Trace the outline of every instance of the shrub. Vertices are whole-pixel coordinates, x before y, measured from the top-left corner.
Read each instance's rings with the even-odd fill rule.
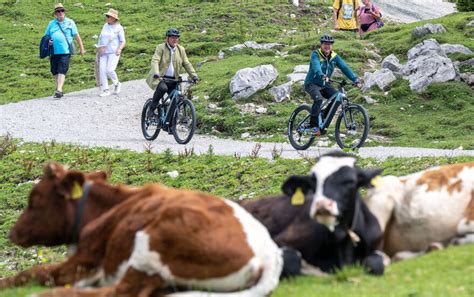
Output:
[[[461,12],[474,11],[474,1],[470,0],[457,0],[456,3],[456,7],[459,12]]]

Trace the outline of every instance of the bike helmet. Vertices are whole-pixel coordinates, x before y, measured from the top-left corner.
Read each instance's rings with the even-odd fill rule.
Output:
[[[323,35],[320,39],[320,43],[332,43],[330,44],[334,43],[334,40],[332,36],[328,35]]]
[[[166,36],[168,37],[173,36],[180,37],[180,33],[179,30],[178,30],[174,28],[171,28],[166,31]]]

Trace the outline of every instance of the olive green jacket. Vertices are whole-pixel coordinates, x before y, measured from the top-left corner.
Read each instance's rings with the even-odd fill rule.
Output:
[[[159,83],[159,79],[153,78],[154,74],[160,74],[160,76],[164,76],[169,66],[170,62],[170,51],[166,43],[162,43],[157,46],[154,54],[151,61],[151,68],[146,80],[147,83],[152,90],[155,90]],[[177,45],[177,49],[174,54],[173,60],[173,64],[175,71],[175,78],[178,79],[181,71],[183,67],[190,76],[197,75],[192,65],[189,61],[186,54],[184,47]]]

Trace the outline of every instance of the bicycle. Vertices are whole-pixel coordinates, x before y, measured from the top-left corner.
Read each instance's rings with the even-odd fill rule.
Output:
[[[159,103],[152,116],[149,116],[149,111],[153,98],[148,99],[143,106],[141,118],[141,127],[144,138],[148,140],[155,140],[159,134],[161,129],[173,135],[176,141],[180,144],[187,144],[192,138],[196,128],[196,112],[194,106],[189,98],[190,95],[189,88],[186,92],[182,93],[181,83],[187,83],[194,84],[195,82],[189,80],[161,78],[161,80],[172,81],[177,82],[177,87],[162,98]]]
[[[341,149],[348,148],[352,149],[361,147],[367,138],[370,127],[368,113],[361,105],[350,102],[343,87],[347,84],[346,80],[338,81],[330,80],[330,82],[338,83],[339,87],[336,93],[324,102],[318,115],[318,125],[321,135],[326,134],[329,126],[339,107],[341,107],[335,125],[335,138],[338,145]],[[295,109],[291,115],[288,122],[288,137],[291,145],[298,150],[306,150],[314,141],[316,136],[311,133],[311,129],[309,124],[311,108],[308,104],[302,104]]]

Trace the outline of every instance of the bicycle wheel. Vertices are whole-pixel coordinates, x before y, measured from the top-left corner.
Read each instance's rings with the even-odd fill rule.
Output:
[[[368,135],[370,125],[368,115],[366,110],[361,106],[357,104],[352,104],[342,109],[337,119],[335,127],[335,137],[336,141],[340,148],[350,148],[352,149],[361,147],[364,143]]]
[[[172,132],[175,139],[179,144],[185,144],[189,142],[193,136],[196,126],[196,115],[195,108],[190,100],[184,97],[178,104],[174,113],[172,124]]]
[[[295,149],[300,150],[305,150],[310,147],[313,142],[315,137],[311,132],[309,128],[310,116],[311,107],[308,105],[299,105],[294,111],[290,117],[288,123],[288,136],[290,143]]]
[[[141,126],[143,135],[146,140],[155,140],[160,132],[159,121],[158,115],[152,117],[148,117],[148,111],[150,108],[152,101],[151,97],[145,103],[143,107],[141,118]]]

